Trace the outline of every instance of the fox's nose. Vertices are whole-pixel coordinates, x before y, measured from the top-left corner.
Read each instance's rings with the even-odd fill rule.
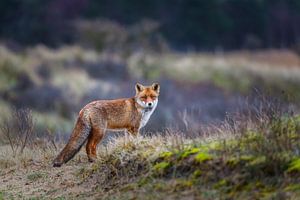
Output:
[[[151,102],[149,102],[147,103],[148,107],[152,107],[153,105],[153,103]]]

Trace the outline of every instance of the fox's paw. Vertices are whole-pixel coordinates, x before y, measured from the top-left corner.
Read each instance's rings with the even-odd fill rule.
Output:
[[[62,165],[62,163],[55,161],[53,163],[53,167],[61,167]]]
[[[89,156],[88,159],[88,161],[92,163],[96,161],[97,157],[95,156]]]

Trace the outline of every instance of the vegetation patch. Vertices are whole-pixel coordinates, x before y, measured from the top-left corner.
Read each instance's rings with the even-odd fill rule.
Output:
[[[166,162],[162,162],[158,163],[153,166],[153,170],[159,173],[162,173],[163,172],[170,167],[170,163]]]
[[[133,192],[137,192],[139,198],[150,191],[158,191],[161,200],[168,194],[183,196],[181,193],[205,198],[209,196],[213,198],[245,199],[266,198],[293,197],[299,189],[297,176],[293,176],[291,172],[299,172],[299,158],[294,158],[293,152],[297,151],[300,140],[297,136],[300,132],[299,125],[298,116],[288,118],[282,117],[269,119],[266,124],[258,125],[253,129],[241,131],[239,136],[234,139],[221,140],[188,145],[180,149],[175,148],[158,154],[156,159],[148,160],[139,160],[139,162],[150,162],[151,167],[143,169],[144,173],[135,177],[135,181],[130,183],[130,187],[126,187],[126,194]],[[146,166],[144,163],[140,166]]]
[[[106,199],[182,199],[186,198],[213,199],[287,199],[297,197],[300,191],[299,186],[300,159],[298,155],[300,140],[300,123],[299,116],[271,113],[267,115],[262,115],[260,119],[247,117],[246,119],[236,119],[230,123],[231,127],[222,131],[232,134],[225,138],[219,137],[209,140],[205,138],[188,138],[181,136],[148,136],[132,138],[119,137],[108,143],[98,154],[97,162],[91,164],[86,162],[80,153],[71,161],[61,168],[49,168],[49,172],[44,169],[32,170],[26,177],[25,184],[46,183],[49,176],[53,180],[59,177],[64,177],[68,170],[72,170],[68,177],[63,179],[59,188],[52,188],[43,194],[33,194],[39,199],[51,197],[53,200],[64,189],[75,187],[86,188],[90,189],[86,194],[80,193],[73,196],[74,191],[63,195],[67,199],[79,197],[85,198],[92,197]],[[26,153],[34,150],[29,146],[25,148],[23,158],[18,153],[15,158],[20,158],[22,164],[16,163],[17,167],[24,168],[35,165],[34,158],[27,162],[21,160],[26,158]],[[13,191],[13,186],[9,186],[3,191]],[[9,164],[0,165],[1,169],[9,168]],[[6,199],[10,194],[0,193]],[[51,159],[54,155],[50,156],[45,156]],[[3,170],[11,174],[10,170]],[[18,169],[13,173],[19,173]],[[47,150],[41,151],[46,154]],[[49,163],[49,159],[44,162]],[[72,181],[68,181],[71,177]]]
[[[192,148],[184,150],[180,156],[180,158],[184,159],[185,158],[186,158],[191,155],[194,154],[198,153],[201,149],[199,148]]]
[[[289,166],[287,170],[287,172],[300,172],[300,158],[297,158],[293,160],[289,165]]]
[[[0,158],[0,169],[3,169],[11,167],[15,165],[15,162],[13,160],[4,158]]]
[[[38,172],[34,172],[32,173],[27,175],[27,179],[30,181],[36,181],[40,179],[48,177],[47,176],[47,174],[46,173]]]
[[[284,188],[285,191],[298,191],[299,193],[300,189],[300,184],[291,184]]]
[[[207,153],[203,152],[198,153],[195,157],[195,161],[198,163],[201,163],[212,159],[213,157]]]
[[[2,191],[0,191],[0,200],[4,200],[4,192]]]

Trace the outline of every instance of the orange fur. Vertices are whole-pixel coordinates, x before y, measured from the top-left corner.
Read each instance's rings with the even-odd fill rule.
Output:
[[[123,129],[133,135],[137,135],[141,127],[145,125],[145,124],[156,107],[160,87],[156,82],[150,86],[144,86],[140,84],[136,84],[136,97],[112,100],[101,100],[92,102],[86,105],[80,112],[75,126],[68,142],[62,151],[55,159],[52,166],[58,167],[67,162],[77,153],[87,140],[86,150],[89,161],[92,162],[96,160],[96,147],[103,137],[107,129],[114,130],[118,130]],[[152,107],[148,107],[149,101]]]

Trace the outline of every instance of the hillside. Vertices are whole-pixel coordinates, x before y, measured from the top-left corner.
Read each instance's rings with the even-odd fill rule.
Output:
[[[300,169],[299,145],[300,139],[300,117],[270,113],[257,115],[253,118],[250,116],[234,117],[218,126],[206,127],[201,136],[190,138],[185,137],[183,133],[179,133],[174,130],[169,130],[163,134],[148,136],[140,136],[136,138],[121,136],[116,137],[105,144],[101,144],[98,154],[98,161],[92,164],[88,162],[83,150],[72,161],[60,168],[52,168],[51,163],[58,151],[49,143],[40,144],[31,148],[27,148],[23,154],[19,154],[13,157],[9,146],[2,146],[0,158],[0,199],[93,199],[97,198],[106,199],[297,199],[300,193],[299,177]]]

